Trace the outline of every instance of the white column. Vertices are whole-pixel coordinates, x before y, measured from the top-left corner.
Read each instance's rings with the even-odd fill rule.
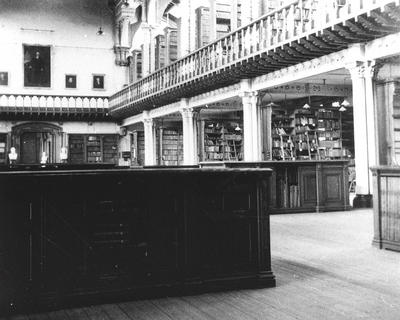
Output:
[[[132,62],[131,70],[132,74],[131,75],[131,82],[134,82],[138,80],[137,68],[138,62],[138,54],[142,51],[138,50],[133,50],[132,53],[132,57],[131,64]]]
[[[190,25],[190,5],[188,0],[181,2],[180,7],[181,17],[179,18],[178,25],[178,52],[179,58],[180,58],[186,55],[190,52],[190,41],[189,37]]]
[[[150,64],[149,69],[150,67],[150,73],[154,72],[156,68],[156,60],[155,49],[156,41],[154,35],[154,29],[152,26],[150,29]]]
[[[150,47],[152,42],[151,39],[151,27],[146,23],[142,23],[142,27],[141,28],[143,33],[143,37],[144,41],[143,40],[142,59],[142,76],[143,78],[150,74],[151,70],[150,67],[151,55],[151,51]]]
[[[155,147],[155,129],[153,119],[148,117],[147,111],[143,112],[144,116],[143,122],[144,124],[144,134],[145,154],[145,158],[144,162],[146,166],[154,165],[156,164]]]
[[[166,27],[165,29],[164,27],[164,39],[165,47],[164,52],[165,66],[168,66],[170,63],[170,33],[171,29],[170,27]]]
[[[189,47],[189,51],[191,52],[195,50],[196,48],[196,18],[195,5],[198,4],[198,0],[190,0],[189,13],[189,42],[190,40]]]
[[[124,17],[120,22],[120,34],[121,36],[120,41],[120,45],[124,47],[130,47],[129,34],[130,21],[128,17]]]
[[[251,17],[252,11],[251,6],[251,2],[248,2],[245,0],[243,2],[242,0],[241,13],[241,26],[243,26],[249,24],[251,21]]]
[[[183,128],[183,165],[195,165],[198,163],[197,148],[197,133],[196,118],[197,112],[188,106],[188,99],[182,99],[181,103],[183,107],[181,111]]]
[[[365,73],[364,71],[366,94],[366,117],[367,127],[368,149],[368,153],[369,167],[376,166],[377,164],[377,139],[378,133],[376,121],[375,100],[374,91],[374,81],[375,61],[369,61],[365,63]],[[372,195],[373,186],[372,173],[373,172],[369,171],[369,190]]]
[[[232,0],[231,3],[231,15],[230,13],[231,21],[231,31],[235,31],[238,27],[238,0]]]
[[[260,0],[251,0],[251,6],[252,4],[251,13],[251,20],[254,20],[261,16],[261,5],[259,1]]]
[[[209,0],[209,18],[210,34],[209,41],[210,43],[217,39],[217,32],[216,13],[216,0]]]
[[[374,142],[369,140],[367,117],[367,94],[365,76],[365,65],[361,63],[357,63],[352,66],[348,66],[349,72],[350,70],[352,80],[353,102],[354,133],[355,153],[356,185],[356,194],[360,197],[371,195],[372,191],[370,188],[370,173],[369,171],[370,161],[369,157],[370,153],[369,149],[370,144]]]
[[[261,145],[261,115],[259,99],[259,93],[256,91],[251,91],[249,92],[242,92],[240,96],[242,97],[243,111],[243,141],[244,157],[244,161],[261,161],[262,156]]]

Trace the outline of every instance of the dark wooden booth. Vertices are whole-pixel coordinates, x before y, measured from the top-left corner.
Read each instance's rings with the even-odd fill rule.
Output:
[[[114,301],[152,296],[170,295],[242,287],[268,287],[276,285],[271,268],[269,219],[267,198],[270,169],[216,168],[170,168],[65,170],[51,168],[31,167],[29,172],[16,169],[0,172],[0,302],[1,312],[48,309],[71,305]]]

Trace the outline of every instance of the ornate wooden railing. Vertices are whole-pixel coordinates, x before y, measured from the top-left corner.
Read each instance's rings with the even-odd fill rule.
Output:
[[[73,96],[55,96],[45,95],[39,96],[35,95],[13,94],[0,95],[0,117],[4,118],[4,117],[16,115],[35,116],[62,117],[108,117],[108,97]]]
[[[110,97],[110,115],[120,118],[138,113],[145,109],[149,109],[175,101],[181,97],[187,97],[219,87],[237,82],[241,79],[263,74],[333,52],[344,49],[351,43],[368,41],[400,30],[399,26],[398,2],[393,0],[296,0],[281,8],[273,11],[206,46],[132,84]]]

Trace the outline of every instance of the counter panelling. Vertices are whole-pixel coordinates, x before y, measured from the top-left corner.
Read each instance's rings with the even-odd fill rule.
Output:
[[[320,212],[327,211],[348,210],[352,207],[349,205],[348,160],[306,160],[302,161],[273,161],[251,162],[226,162],[219,165],[232,168],[247,167],[271,168],[273,171],[271,177],[269,193],[271,213],[284,213],[307,212],[313,211]],[[205,163],[201,165],[211,165]]]
[[[133,169],[66,170],[18,171],[0,172],[0,271],[0,282],[6,290],[0,291],[0,306],[2,311],[33,309],[48,309],[77,304],[84,304],[145,297],[242,287],[268,287],[276,285],[271,269],[269,223],[267,188],[271,170],[256,168],[214,168],[202,169],[191,167],[164,169],[154,167]]]

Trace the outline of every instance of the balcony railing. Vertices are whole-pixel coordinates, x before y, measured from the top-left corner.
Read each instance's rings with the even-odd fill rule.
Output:
[[[52,96],[20,95],[6,94],[0,96],[0,115],[2,118],[6,117],[19,116],[23,115],[27,117],[31,117],[38,116],[52,118],[72,118],[90,118],[97,117],[108,118],[108,97],[70,96]]]
[[[179,98],[191,96],[219,87],[237,82],[241,79],[263,74],[346,48],[349,43],[363,42],[395,32],[399,30],[399,15],[389,15],[382,9],[389,4],[391,10],[398,10],[397,2],[390,0],[296,0],[281,8],[273,11],[206,46],[130,85],[117,93],[110,98],[110,111],[112,116],[120,118],[136,114],[145,109],[149,109],[175,101]],[[343,25],[346,20],[350,25]]]

